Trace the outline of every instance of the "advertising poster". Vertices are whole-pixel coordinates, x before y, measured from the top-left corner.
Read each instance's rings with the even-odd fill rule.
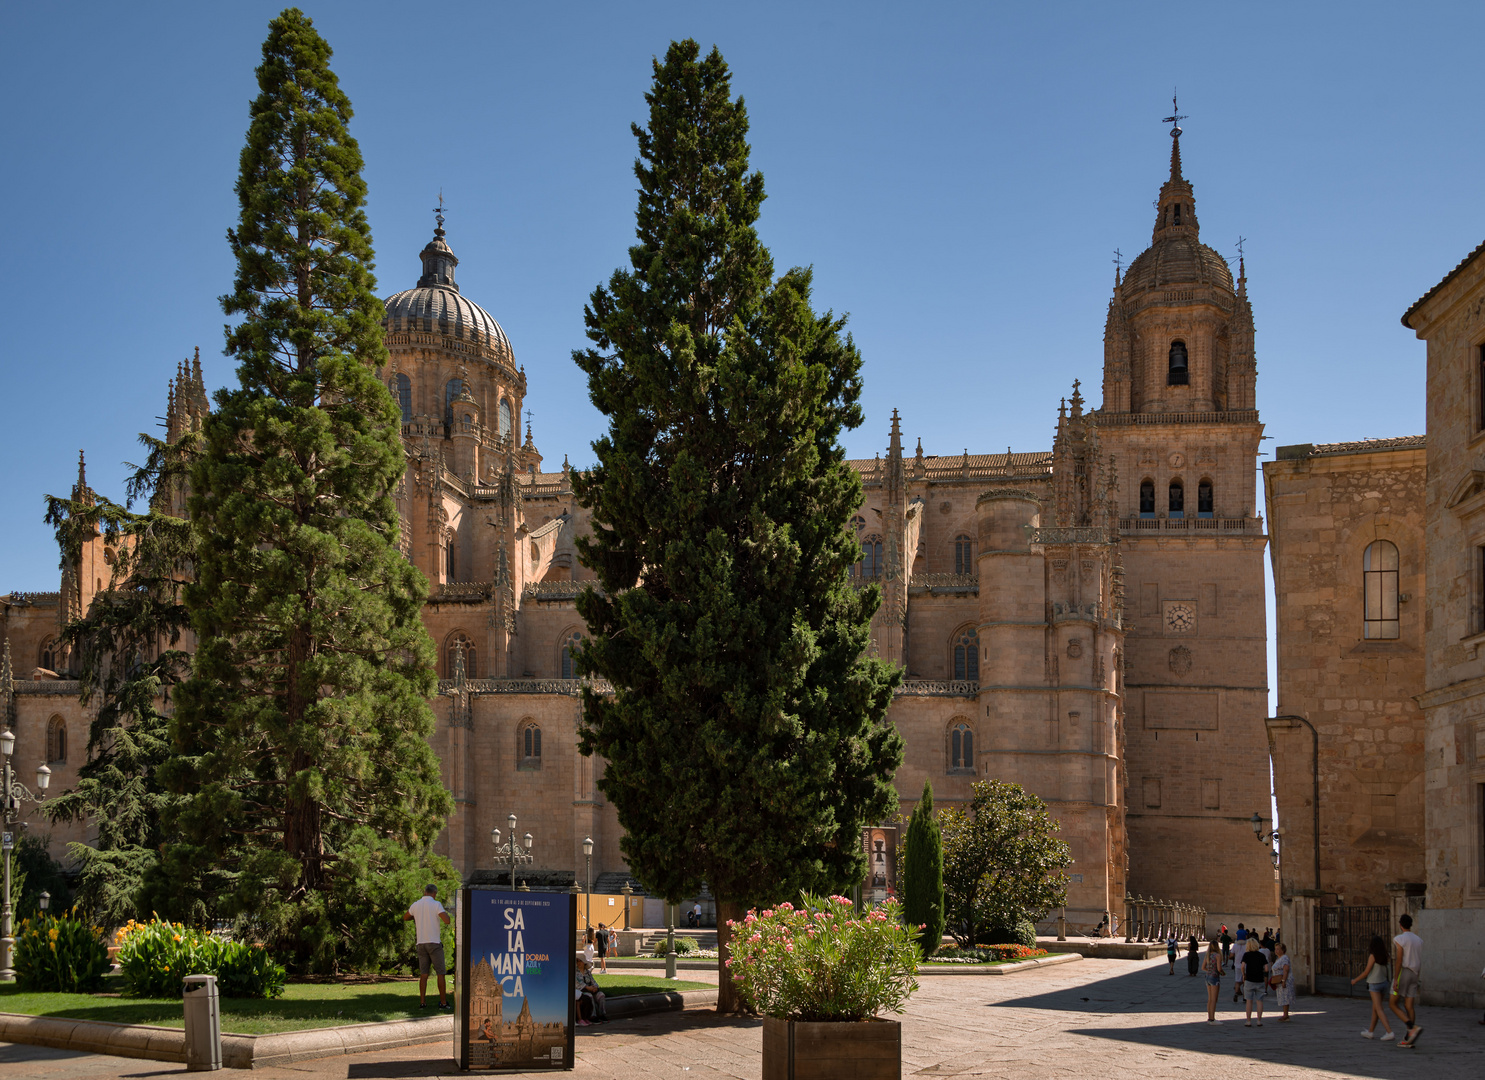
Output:
[[[572,1069],[575,1031],[574,962],[576,931],[576,897],[569,893],[514,892],[464,888],[460,893],[458,929],[459,988],[457,1047],[459,1067],[468,1070]]]
[[[863,830],[863,842],[868,861],[867,873],[863,886],[863,900],[869,904],[879,904],[898,896],[896,875],[897,827],[868,827]]]

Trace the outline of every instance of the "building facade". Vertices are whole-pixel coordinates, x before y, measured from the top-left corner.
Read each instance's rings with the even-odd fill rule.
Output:
[[[889,715],[908,747],[895,783],[907,803],[932,779],[939,802],[964,803],[976,778],[1020,782],[1048,801],[1073,852],[1068,920],[1091,928],[1133,893],[1208,908],[1214,921],[1272,922],[1278,909],[1274,872],[1247,819],[1268,802],[1263,518],[1257,513],[1254,468],[1259,442],[1253,320],[1241,263],[1236,281],[1221,255],[1200,242],[1193,187],[1183,176],[1177,128],[1150,245],[1115,282],[1105,332],[1102,407],[1087,409],[1078,382],[1058,412],[1050,452],[938,455],[904,449],[903,419],[894,413],[883,456],[854,461],[866,498],[853,524],[864,550],[854,580],[881,583],[885,600],[872,626],[872,650],[906,670]],[[415,287],[387,299],[385,379],[401,409],[407,468],[398,496],[404,552],[432,583],[424,620],[439,650],[436,748],[457,807],[438,845],[471,880],[493,876],[489,835],[513,810],[535,838],[533,883],[569,884],[590,836],[597,887],[612,893],[625,873],[617,818],[596,787],[605,763],[577,753],[580,698],[570,656],[585,632],[574,602],[592,576],[577,562],[574,541],[589,525],[572,492],[570,467],[545,470],[530,427],[519,429],[528,382],[498,321],[460,292],[441,215]],[[65,611],[84,610],[92,595],[76,582],[108,583],[88,565],[70,572],[55,600],[15,595],[5,600],[5,632],[30,662]],[[64,705],[73,741],[85,735],[85,718],[63,660],[10,695],[30,717]],[[198,363],[171,384],[170,430],[197,424],[207,405]],[[43,736],[32,720],[19,739],[30,750]]]

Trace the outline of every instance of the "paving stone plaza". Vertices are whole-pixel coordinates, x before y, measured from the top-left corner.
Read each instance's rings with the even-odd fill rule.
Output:
[[[1247,1028],[1227,984],[1216,1025],[1204,1022],[1205,994],[1201,979],[1167,974],[1164,960],[1144,961],[1089,960],[1007,976],[928,976],[904,1017],[903,1076],[946,1077],[984,1076],[1020,1080],[1051,1077],[1106,1078],[1347,1078],[1477,1080],[1485,1073],[1485,1032],[1477,1013],[1461,1009],[1423,1008],[1424,1033],[1414,1052],[1358,1037],[1369,1013],[1364,999],[1302,998],[1288,1025],[1267,1016],[1263,1028]],[[718,1077],[757,1080],[761,1073],[759,1021],[720,1018],[708,1009],[635,1018],[580,1032],[575,1077],[597,1080],[711,1080]],[[183,1066],[0,1044],[0,1080],[137,1080],[183,1073]],[[266,1080],[376,1080],[380,1078],[460,1076],[441,1045],[435,1044],[253,1071]]]

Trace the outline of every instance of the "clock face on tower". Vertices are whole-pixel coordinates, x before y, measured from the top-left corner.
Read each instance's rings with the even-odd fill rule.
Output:
[[[1186,601],[1167,601],[1164,606],[1164,625],[1167,633],[1180,634],[1188,634],[1194,632],[1196,625],[1196,613],[1194,604]]]

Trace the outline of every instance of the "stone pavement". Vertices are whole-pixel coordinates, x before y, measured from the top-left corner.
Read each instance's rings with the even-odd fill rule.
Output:
[[[1205,987],[1199,978],[1166,975],[1164,959],[1145,962],[1090,960],[1001,977],[924,977],[904,1019],[904,1076],[1032,1078],[1231,1080],[1345,1078],[1388,1080],[1478,1080],[1485,1075],[1485,1030],[1474,1011],[1423,1008],[1424,1035],[1413,1052],[1358,1037],[1369,1013],[1365,999],[1302,998],[1290,1024],[1278,1023],[1269,1013],[1262,1028],[1246,1028],[1227,981],[1216,1024],[1205,1023]],[[652,1015],[579,1031],[576,1077],[594,1080],[758,1080],[762,1024],[698,1011]],[[443,1048],[435,1044],[253,1071],[254,1080],[378,1080],[382,1078],[459,1076]],[[181,1075],[181,1066],[0,1044],[0,1080],[130,1080]]]

